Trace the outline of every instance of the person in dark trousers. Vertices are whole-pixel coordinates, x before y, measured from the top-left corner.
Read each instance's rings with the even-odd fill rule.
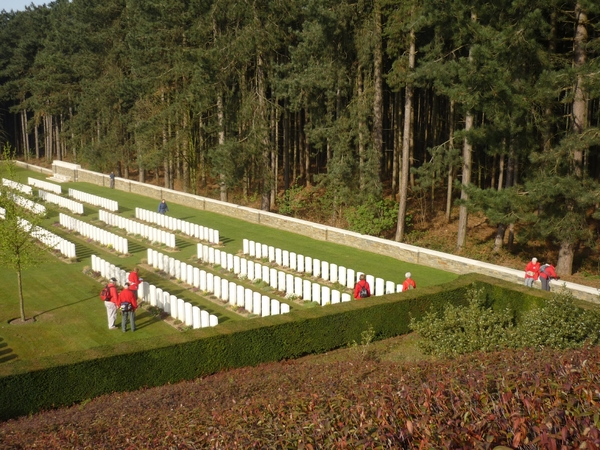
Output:
[[[115,185],[115,177],[114,172],[111,171],[110,176],[109,174],[110,182],[110,188],[113,189],[114,189]]]
[[[131,290],[132,285],[127,282],[124,288],[119,295],[118,300],[118,306],[122,312],[122,331],[125,332],[127,331],[127,323],[129,319],[131,327],[131,331],[134,332],[136,331],[135,319],[135,311],[138,307],[137,300],[132,289]]]
[[[165,200],[163,199],[159,204],[158,208],[158,212],[161,214],[166,214],[169,210],[168,206]]]
[[[360,300],[360,299],[370,297],[371,293],[370,292],[370,288],[369,284],[366,280],[365,274],[361,274],[358,281],[355,286],[354,291],[354,298]]]
[[[117,328],[115,324],[117,315],[118,291],[117,292],[116,281],[118,281],[114,278],[110,278],[108,285],[110,293],[110,299],[105,300],[105,306],[107,311],[108,323],[108,329],[115,329]]]
[[[561,279],[556,274],[554,266],[550,264],[545,264],[540,267],[539,272],[539,278],[541,282],[542,286],[542,290],[550,291],[550,281],[554,279],[555,280]]]

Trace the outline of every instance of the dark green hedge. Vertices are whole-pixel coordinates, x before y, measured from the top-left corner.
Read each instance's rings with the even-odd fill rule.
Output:
[[[0,419],[4,420],[44,409],[68,405],[108,393],[161,385],[207,375],[225,369],[259,364],[265,362],[296,358],[303,355],[323,352],[346,346],[353,341],[360,342],[362,332],[373,326],[377,340],[410,332],[408,326],[411,316],[418,318],[431,309],[441,311],[446,303],[466,304],[465,295],[467,289],[474,283],[485,290],[488,301],[495,307],[510,307],[518,312],[534,307],[541,302],[545,294],[535,290],[518,289],[512,284],[474,275],[467,275],[443,286],[437,286],[386,296],[299,311],[284,315],[227,323],[211,329],[191,331],[166,338],[158,345],[153,341],[139,341],[33,362],[22,362],[0,373]]]

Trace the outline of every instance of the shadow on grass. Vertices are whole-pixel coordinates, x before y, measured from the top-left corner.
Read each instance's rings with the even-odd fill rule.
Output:
[[[0,338],[0,364],[6,362],[16,359],[18,357],[8,345],[6,342],[1,342],[5,340],[4,339]]]
[[[137,253],[139,253],[147,251],[147,247],[145,247],[133,241],[129,240],[128,243],[128,250],[130,254]]]
[[[191,246],[194,244],[186,240],[181,239],[177,237],[176,238],[176,245],[180,250]]]
[[[233,240],[232,238],[231,238],[220,236],[220,239],[221,243],[226,244],[234,241]]]
[[[76,252],[76,254],[78,261],[91,257],[91,256],[94,252],[94,250],[88,246],[80,243],[75,242]]]
[[[139,313],[136,311],[135,319],[136,325],[136,330],[142,329],[157,323],[161,322],[162,320],[159,316],[153,315],[146,311]],[[143,324],[139,322],[143,320]],[[122,315],[121,318],[122,321]]]
[[[89,300],[92,299],[98,298],[99,297],[95,294],[87,298],[80,300],[67,304],[59,306],[55,308],[50,309],[46,311],[41,312],[32,317],[35,321],[38,317],[50,312],[60,309],[75,305]]]

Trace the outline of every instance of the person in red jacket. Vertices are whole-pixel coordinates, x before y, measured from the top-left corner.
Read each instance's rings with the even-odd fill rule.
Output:
[[[554,266],[549,264],[545,264],[540,267],[539,274],[539,278],[542,285],[542,289],[546,291],[550,291],[550,280],[554,279],[558,280],[559,278],[556,273]]]
[[[127,331],[127,324],[128,318],[131,325],[132,332],[135,332],[136,328],[135,323],[135,311],[138,306],[136,297],[131,287],[136,287],[127,282],[124,288],[119,295],[118,300],[118,304],[117,306],[121,308],[122,314],[122,331],[125,332]]]
[[[406,291],[410,289],[414,289],[416,288],[416,284],[414,280],[410,277],[412,276],[410,272],[405,273],[405,280],[402,285],[403,287],[402,292]]]
[[[537,280],[539,276],[540,264],[535,256],[525,267],[525,285],[528,287],[532,287],[535,280]]]
[[[134,290],[134,294],[137,300],[138,296],[138,289],[140,282],[144,280],[143,279],[139,277],[139,269],[136,267],[134,270],[129,273],[128,277],[128,281],[130,284],[130,290]],[[133,285],[136,288],[132,288]]]
[[[358,281],[355,286],[354,291],[354,298],[358,300],[363,298],[370,297],[371,293],[370,292],[370,288],[369,284],[366,280],[365,274],[361,274]]]
[[[108,323],[108,329],[117,329],[115,322],[116,322],[117,312],[118,292],[116,286],[116,279],[112,277],[109,281],[108,286],[110,294],[110,298],[104,301],[105,306],[107,311]]]

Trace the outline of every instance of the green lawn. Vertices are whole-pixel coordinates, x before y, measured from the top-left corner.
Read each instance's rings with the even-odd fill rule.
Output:
[[[0,268],[0,282],[3,287],[0,297],[0,364],[20,359],[34,359],[38,357],[107,345],[130,339],[160,339],[161,335],[181,332],[143,311],[139,311],[136,320],[138,332],[124,334],[118,330],[108,331],[104,303],[99,299],[100,283],[83,274],[84,267],[91,266],[91,255],[95,254],[126,270],[130,270],[146,258],[147,243],[128,235],[130,256],[125,257],[112,253],[81,236],[76,236],[57,226],[59,209],[56,205],[47,204],[48,214],[43,226],[75,243],[77,248],[78,261],[73,263],[64,262],[42,250],[43,262],[40,266],[23,272],[26,317],[35,317],[35,323],[10,326],[9,321],[19,316],[16,274]],[[170,203],[169,215],[218,230],[226,252],[236,254],[242,250],[242,243],[245,238],[330,262],[400,283],[406,271],[411,271],[419,287],[445,283],[454,279],[456,275],[432,268],[407,263],[365,251],[311,239],[307,237],[254,224],[239,220]],[[220,323],[230,320],[248,320],[206,297],[193,292],[188,287],[162,277],[153,271],[141,270],[141,276],[149,282],[218,316]],[[123,217],[134,218],[136,206],[155,211],[158,205],[157,200],[138,195],[85,183],[68,183],[63,185],[63,195],[72,188],[118,201]],[[157,249],[182,261],[190,262],[196,256],[196,240],[177,234],[177,245],[180,251],[173,252]],[[86,204],[82,220],[98,223],[98,208]],[[26,183],[28,176],[45,180],[44,175],[18,168],[16,181]],[[269,296],[280,299],[268,288],[261,288]],[[124,235],[124,231],[112,227],[111,232]],[[293,302],[292,308],[306,307]],[[202,268],[218,273],[219,269]],[[255,283],[253,290],[260,289]]]

